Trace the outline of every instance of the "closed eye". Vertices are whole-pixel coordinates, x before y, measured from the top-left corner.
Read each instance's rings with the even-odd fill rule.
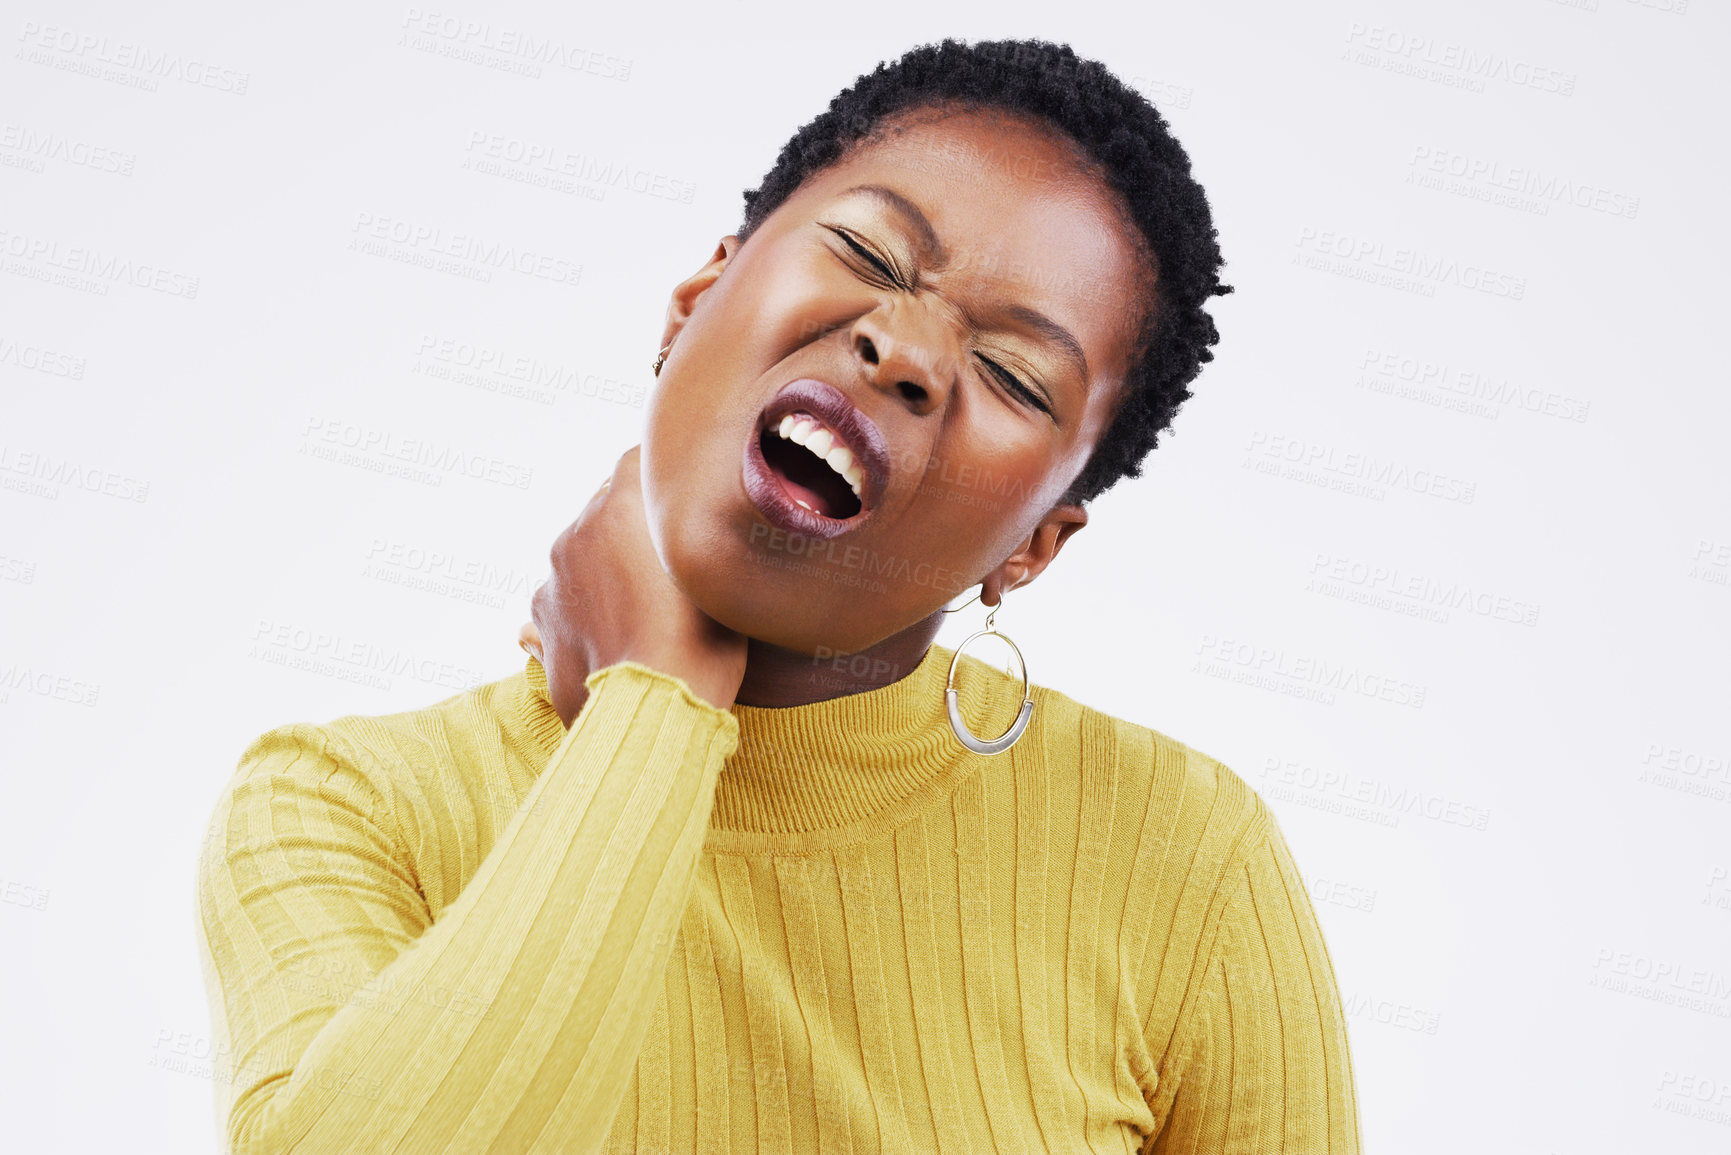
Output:
[[[906,291],[912,291],[888,263],[857,240],[848,231],[832,226],[826,226],[840,237],[859,258],[864,261],[887,283],[892,287]]]
[[[1007,388],[1044,413],[1050,415],[1051,409],[1042,399],[1013,374],[987,357],[975,354]]]

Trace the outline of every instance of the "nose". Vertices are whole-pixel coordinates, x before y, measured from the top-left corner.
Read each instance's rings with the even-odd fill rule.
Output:
[[[852,347],[868,380],[875,387],[897,393],[915,414],[923,415],[941,409],[955,383],[960,363],[960,344],[951,326],[936,308],[905,300],[893,300],[859,318],[852,327]]]

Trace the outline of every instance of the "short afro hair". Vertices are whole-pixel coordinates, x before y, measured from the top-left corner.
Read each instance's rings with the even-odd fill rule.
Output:
[[[921,46],[859,78],[789,140],[758,188],[744,192],[745,216],[738,234],[743,241],[809,177],[842,159],[854,144],[875,138],[894,114],[945,105],[1002,110],[1059,130],[1094,164],[1107,184],[1120,195],[1153,258],[1157,281],[1135,348],[1123,396],[1112,422],[1062,501],[1087,503],[1125,477],[1141,477],[1141,464],[1191,393],[1189,388],[1220,336],[1204,305],[1210,297],[1234,291],[1219,280],[1223,260],[1205,191],[1191,175],[1189,158],[1156,107],[1098,62],[1079,57],[1069,46],[1036,39],[965,42],[949,39]]]

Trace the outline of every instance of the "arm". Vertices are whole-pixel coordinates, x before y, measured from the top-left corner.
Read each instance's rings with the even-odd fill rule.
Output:
[[[453,904],[432,924],[379,798],[348,751],[315,726],[278,729],[254,744],[215,813],[199,871],[201,945],[220,1054],[232,1071],[218,1082],[218,1107],[235,1153],[589,1151],[601,1148],[629,1081],[694,876],[721,763],[738,743],[733,715],[694,696],[683,679],[626,661],[588,676],[589,699],[513,819]]]
[[[1199,993],[1179,1027],[1178,1087],[1167,1121],[1149,1148],[1150,1152],[1221,1155],[1358,1155],[1361,1139],[1345,1020],[1333,969],[1309,898],[1272,814],[1267,814],[1262,832],[1249,837],[1246,857],[1226,883],[1231,889]]]

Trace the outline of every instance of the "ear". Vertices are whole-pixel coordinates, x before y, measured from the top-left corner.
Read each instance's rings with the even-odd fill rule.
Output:
[[[740,246],[739,237],[730,233],[721,239],[709,260],[694,274],[676,286],[670,298],[661,346],[665,347],[673,343],[694,312],[704,292],[717,280]]]
[[[1033,581],[1057,555],[1063,544],[1089,521],[1087,510],[1081,504],[1059,504],[1049,511],[1027,540],[984,579],[982,585],[981,604],[995,606],[1001,603],[1004,593]]]

